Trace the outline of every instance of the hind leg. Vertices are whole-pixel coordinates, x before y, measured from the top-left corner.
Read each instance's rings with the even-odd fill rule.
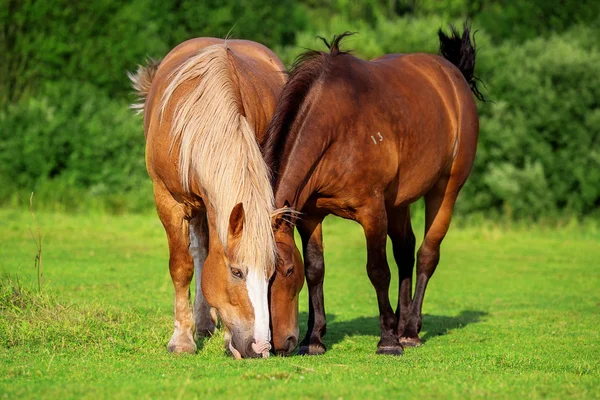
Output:
[[[425,195],[426,219],[424,240],[417,253],[417,279],[414,297],[412,301],[411,310],[402,335],[401,342],[406,346],[416,346],[422,343],[418,336],[422,325],[422,308],[426,287],[438,264],[440,256],[440,246],[449,228],[454,205],[460,188],[450,179],[446,178],[441,180]]]
[[[178,353],[195,353],[196,347],[193,336],[194,323],[190,301],[190,285],[193,274],[193,260],[189,250],[189,226],[185,208],[172,197],[168,190],[156,182],[154,188],[155,200],[158,214],[167,234],[170,255],[169,260],[169,269],[175,291],[175,302],[174,311],[175,315],[174,332],[168,344],[168,351]]]
[[[407,206],[388,211],[388,234],[392,241],[394,257],[397,265],[399,277],[399,282],[398,303],[396,311],[396,316],[398,319],[398,335],[402,344],[402,336],[409,316],[412,299],[412,277],[415,260],[415,237],[412,229],[410,217],[410,208]]]
[[[193,310],[196,338],[211,336],[214,332],[216,323],[211,316],[211,308],[203,295],[201,286],[202,268],[208,253],[208,235],[209,233],[206,213],[202,212],[190,221],[189,237],[190,243],[189,251],[193,258],[195,277],[195,297]]]
[[[303,242],[303,249],[305,269],[305,274],[309,295],[309,305],[308,328],[306,335],[299,347],[298,355],[319,355],[325,353],[326,348],[323,342],[323,337],[326,332],[326,318],[324,306],[323,284],[324,276],[324,264],[322,234],[322,218],[300,220],[297,227]]]

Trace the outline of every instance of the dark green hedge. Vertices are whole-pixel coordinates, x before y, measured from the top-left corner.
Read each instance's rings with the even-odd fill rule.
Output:
[[[462,213],[508,214],[522,219],[562,215],[597,215],[600,204],[600,53],[597,40],[600,36],[600,1],[584,6],[579,2],[558,0],[525,2],[511,2],[484,0],[420,1],[368,0],[360,3],[347,0],[266,1],[182,1],[135,0],[125,3],[114,0],[100,0],[92,2],[5,0],[0,9],[0,130],[0,204],[14,202],[35,190],[41,203],[76,209],[98,206],[117,211],[138,210],[152,207],[151,187],[144,168],[144,144],[141,119],[126,108],[133,99],[125,73],[149,56],[162,58],[174,45],[190,37],[231,35],[260,41],[274,49],[288,65],[303,48],[321,46],[314,35],[330,36],[347,30],[360,32],[346,42],[358,55],[368,58],[391,52],[437,51],[436,29],[470,16],[477,32],[478,56],[476,73],[487,84],[484,93],[493,103],[480,104],[481,126],[480,143],[475,167],[456,208]]]

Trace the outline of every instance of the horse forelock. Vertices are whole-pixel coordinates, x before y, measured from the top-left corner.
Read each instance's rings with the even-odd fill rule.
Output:
[[[340,55],[348,54],[351,52],[339,50],[343,39],[354,34],[349,31],[334,37],[331,43],[321,37],[330,52],[325,52],[309,50],[299,55],[295,60],[290,71],[288,81],[285,85],[279,97],[275,111],[262,142],[262,147],[264,158],[271,171],[273,183],[276,179],[276,175],[279,169],[284,151],[284,147],[288,141],[294,141],[297,133],[291,130],[303,106],[307,101],[311,90],[327,70],[331,59]]]
[[[179,174],[183,189],[190,194],[195,180],[202,189],[215,214],[217,234],[222,244],[227,245],[230,212],[238,202],[242,202],[245,210],[245,220],[241,238],[235,253],[236,263],[263,275],[270,276],[275,265],[276,247],[271,224],[271,214],[275,208],[268,167],[264,161],[252,127],[240,112],[241,104],[240,94],[232,78],[235,66],[229,59],[227,43],[213,45],[205,48],[179,66],[171,75],[171,80],[162,97],[160,111],[161,117],[175,92],[184,83],[194,83],[179,92],[180,98],[174,110],[171,132],[171,151],[179,147]]]

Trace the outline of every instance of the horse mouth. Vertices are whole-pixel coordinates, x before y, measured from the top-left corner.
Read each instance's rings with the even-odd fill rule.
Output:
[[[271,344],[267,341],[260,341],[258,342],[253,342],[249,347],[248,355],[253,358],[268,358],[270,354]],[[232,353],[233,357],[237,360],[244,358],[240,352],[234,347],[232,339],[228,343],[228,350]]]

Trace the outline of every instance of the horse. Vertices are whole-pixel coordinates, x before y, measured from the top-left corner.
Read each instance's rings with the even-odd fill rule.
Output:
[[[265,159],[273,172],[276,207],[288,206],[301,213],[295,224],[302,240],[305,272],[309,295],[308,332],[299,347],[299,354],[322,354],[327,350],[322,340],[327,329],[323,293],[324,265],[321,221],[329,214],[356,221],[362,226],[366,239],[368,276],[376,292],[381,333],[376,353],[401,355],[405,346],[421,345],[419,334],[422,323],[422,306],[426,287],[439,262],[441,243],[448,230],[456,199],[470,172],[475,156],[479,130],[477,109],[472,93],[481,98],[474,75],[475,45],[471,38],[470,29],[466,24],[461,35],[453,26],[450,37],[439,30],[441,56],[421,53],[385,55],[368,62],[340,49],[340,43],[349,33],[334,37],[328,52],[309,51],[299,56],[293,66],[261,145]],[[424,239],[418,251],[415,292],[412,296],[412,278],[415,259],[415,236],[411,227],[410,204],[424,196],[426,210]],[[389,297],[390,272],[386,257],[387,235],[391,238],[400,279],[396,312],[392,308]],[[289,221],[274,232],[278,245],[293,246],[293,221]],[[272,295],[280,299],[293,298],[294,293],[286,293],[285,275],[277,274],[272,285]],[[287,313],[294,306],[291,302],[279,301],[271,305],[272,313]],[[273,324],[273,334],[278,335],[281,328]]]
[[[279,212],[275,207],[268,167],[263,159],[257,139],[261,138],[274,111],[277,97],[286,80],[285,67],[273,52],[261,44],[244,40],[225,40],[214,38],[195,38],[182,43],[169,52],[162,61],[150,61],[130,76],[140,101],[132,107],[143,113],[146,144],[146,166],[153,185],[157,212],[166,232],[169,250],[169,269],[175,291],[174,332],[168,344],[168,351],[176,353],[196,353],[195,339],[213,334],[217,318],[210,307],[216,310],[226,329],[226,345],[236,359],[247,357],[268,357],[271,346],[268,284],[276,265],[276,247],[272,225]],[[196,277],[196,292],[193,310],[190,301],[190,283],[195,271]]]

